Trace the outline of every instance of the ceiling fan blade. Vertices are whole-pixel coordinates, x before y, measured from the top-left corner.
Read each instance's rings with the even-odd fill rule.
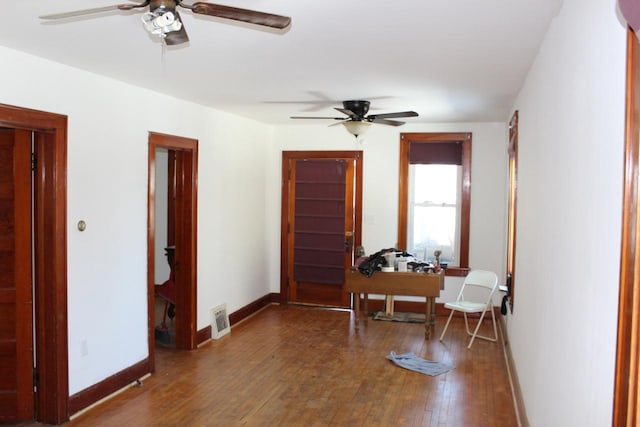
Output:
[[[204,2],[196,2],[190,6],[179,3],[182,6],[191,9],[194,13],[244,22],[280,29],[286,28],[291,22],[291,18],[283,16],[250,10]]]
[[[367,116],[369,117],[367,118],[374,119],[399,118],[404,117],[415,117],[419,114],[413,111],[404,111],[406,112],[387,113],[371,115]]]
[[[130,10],[135,8],[139,8],[148,6],[151,0],[147,0],[143,2],[138,4],[123,4],[100,7],[95,8],[78,10],[74,11],[50,14],[39,16],[40,19],[62,19],[98,13],[111,11],[118,10]]]
[[[378,124],[388,125],[393,126],[400,126],[406,123],[404,122],[395,120],[391,120],[379,118],[372,119],[371,117],[368,117],[367,120],[368,121]]]
[[[350,117],[353,117],[357,115],[352,111],[348,109],[335,107],[334,109]]]
[[[164,41],[167,45],[177,45],[185,43],[189,41],[189,39],[185,29],[184,23],[176,10],[173,12],[177,18],[175,19],[180,21],[182,25],[180,30],[171,32],[165,34]]]
[[[317,119],[334,120],[338,120],[343,121],[349,119],[347,118],[328,117],[308,116],[291,116],[290,119]]]

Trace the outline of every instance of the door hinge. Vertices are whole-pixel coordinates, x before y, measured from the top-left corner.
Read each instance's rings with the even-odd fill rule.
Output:
[[[34,171],[36,170],[37,162],[37,154],[35,153],[31,153],[31,170]]]

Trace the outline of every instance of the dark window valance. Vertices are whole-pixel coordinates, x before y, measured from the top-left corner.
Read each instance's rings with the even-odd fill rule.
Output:
[[[437,164],[462,165],[462,151],[463,145],[461,141],[455,141],[453,142],[411,142],[409,149],[409,164]]]

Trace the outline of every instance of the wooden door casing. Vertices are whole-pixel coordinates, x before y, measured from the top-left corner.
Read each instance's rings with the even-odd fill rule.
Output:
[[[197,275],[197,172],[198,140],[151,132],[149,132],[149,143],[148,212],[148,302],[148,329],[149,351],[151,371],[155,371],[155,282],[154,278],[155,264],[155,173],[156,149],[161,147],[169,150],[175,154],[175,165],[173,174],[175,174],[175,210],[172,222],[175,226],[173,233],[176,247],[174,257],[176,288],[176,347],[180,349],[194,349],[197,345]]]
[[[617,342],[612,426],[637,426],[640,421],[640,340],[638,332],[640,328],[640,193],[639,179],[640,159],[640,43],[632,29],[628,27],[627,34],[626,114],[625,123],[623,205],[621,250]]]
[[[283,174],[281,244],[281,301],[285,303],[291,302],[295,303],[341,307],[351,307],[350,295],[344,290],[344,273],[352,265],[355,246],[361,245],[362,160],[362,152],[297,152],[283,152]],[[309,274],[303,272],[305,268],[311,270],[320,268],[311,260],[319,247],[312,245],[303,256],[300,251],[296,252],[296,232],[306,232],[296,225],[296,185],[314,185],[314,179],[296,180],[296,162],[306,161],[320,165],[324,163],[337,167],[345,166],[344,183],[327,183],[327,191],[337,197],[328,204],[335,203],[335,210],[339,210],[340,199],[344,199],[344,218],[340,220],[320,211],[316,214],[308,211],[305,218],[300,217],[300,222],[305,221],[304,229],[312,222],[333,221],[335,229],[337,219],[345,229],[332,231],[334,242],[329,244],[334,247],[328,254],[335,259],[331,262],[340,269],[338,257],[342,257],[341,272],[329,278],[327,274],[320,273],[322,277],[315,281],[295,280]],[[296,264],[296,256],[302,260]],[[342,185],[342,190],[336,189]],[[316,232],[315,237],[320,238]]]
[[[66,181],[67,159],[67,117],[63,115],[0,104],[0,127],[33,131],[34,148],[37,161],[33,177],[34,199],[33,230],[35,290],[34,294],[36,333],[36,363],[39,377],[36,397],[36,421],[49,424],[60,424],[69,418],[67,310],[67,267]]]

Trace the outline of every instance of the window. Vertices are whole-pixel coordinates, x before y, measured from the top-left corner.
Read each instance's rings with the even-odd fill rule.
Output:
[[[470,194],[471,133],[403,133],[400,139],[400,173],[398,245],[420,259],[433,260],[435,250],[441,251],[440,261],[448,264],[447,275],[466,275],[468,268]]]

